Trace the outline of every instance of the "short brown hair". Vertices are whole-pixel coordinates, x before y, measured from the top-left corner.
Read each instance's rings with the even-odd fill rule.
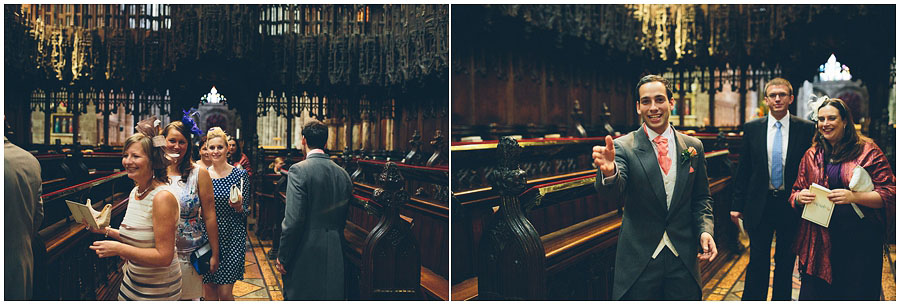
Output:
[[[667,100],[672,99],[673,97],[673,92],[670,85],[669,81],[665,78],[658,75],[651,74],[645,76],[640,79],[636,86],[634,90],[634,95],[636,100],[640,100],[639,88],[643,85],[647,83],[654,82],[659,82],[663,84],[666,88]]]
[[[136,133],[126,139],[123,149],[123,157],[128,148],[133,144],[139,144],[144,152],[147,154],[150,165],[153,175],[152,179],[164,183],[170,183],[167,174],[167,167],[169,162],[165,156],[165,152],[162,147],[154,147],[152,144],[152,138],[141,133]]]
[[[304,124],[300,134],[306,139],[307,145],[310,149],[324,149],[326,145],[328,137],[328,127],[323,123],[314,119]]]
[[[771,86],[779,85],[786,86],[788,89],[790,95],[793,96],[793,89],[791,83],[787,80],[783,78],[779,77],[778,77],[769,81],[765,84],[764,93],[766,96],[768,92],[768,88]]]

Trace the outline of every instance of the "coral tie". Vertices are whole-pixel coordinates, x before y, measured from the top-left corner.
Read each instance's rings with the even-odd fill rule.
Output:
[[[671,165],[671,160],[668,154],[668,139],[659,134],[653,141],[657,145],[658,159],[659,164],[663,171],[665,175],[667,175]]]

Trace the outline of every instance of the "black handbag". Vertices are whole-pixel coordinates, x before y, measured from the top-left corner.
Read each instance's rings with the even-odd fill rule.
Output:
[[[210,243],[206,243],[205,245],[193,251],[190,256],[191,263],[200,275],[204,275],[209,273],[210,267],[210,261],[212,254]]]

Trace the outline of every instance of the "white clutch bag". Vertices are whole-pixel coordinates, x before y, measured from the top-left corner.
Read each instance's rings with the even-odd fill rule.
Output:
[[[238,201],[240,193],[240,191],[237,185],[233,185],[230,190],[230,193],[229,200],[231,203],[235,203]]]
[[[854,169],[849,184],[849,190],[856,192],[868,192],[874,190],[874,185],[868,172],[863,168],[857,165]],[[857,205],[858,204],[852,203],[851,204],[854,210],[861,219],[864,218],[864,215]]]

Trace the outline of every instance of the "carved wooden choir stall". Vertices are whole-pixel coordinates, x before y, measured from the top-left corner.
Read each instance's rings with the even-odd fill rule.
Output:
[[[40,300],[111,300],[117,295],[121,279],[121,260],[117,258],[98,259],[88,245],[103,236],[95,237],[74,223],[63,200],[83,201],[89,197],[98,211],[102,204],[113,204],[113,228],[121,222],[133,182],[120,172],[122,143],[131,133],[134,123],[151,115],[162,118],[163,123],[181,120],[182,111],[198,107],[198,98],[216,89],[223,97],[215,102],[204,98],[198,108],[208,109],[199,115],[201,128],[217,122],[241,142],[242,151],[252,162],[253,207],[248,229],[261,240],[273,240],[284,212],[285,174],[290,165],[303,160],[299,134],[303,123],[315,118],[329,126],[329,141],[325,148],[333,160],[354,174],[354,198],[347,224],[347,297],[352,300],[449,299],[449,260],[448,147],[446,134],[449,53],[449,5],[308,5],[308,4],[263,4],[263,5],[102,4],[4,5],[7,34],[5,111],[10,141],[35,154],[42,164],[45,217],[37,243],[35,298]],[[277,155],[287,162],[279,174],[266,167]],[[221,112],[234,113],[223,122]]]
[[[518,142],[505,136],[498,141],[456,142],[452,144],[454,180],[452,197],[453,213],[453,300],[485,299],[564,300],[609,300],[611,293],[616,241],[621,221],[621,199],[609,197],[593,189],[597,169],[591,168],[590,152],[593,145],[602,145],[603,138],[524,139]],[[717,260],[700,264],[702,281],[707,281],[732,254],[738,252],[736,231],[729,225],[730,192],[727,187],[732,171],[727,150],[716,149],[715,135],[698,134],[705,146],[711,149],[706,155],[712,195],[714,199],[714,220],[717,227],[715,239],[720,248]],[[730,142],[739,142],[739,137],[731,137]]]

